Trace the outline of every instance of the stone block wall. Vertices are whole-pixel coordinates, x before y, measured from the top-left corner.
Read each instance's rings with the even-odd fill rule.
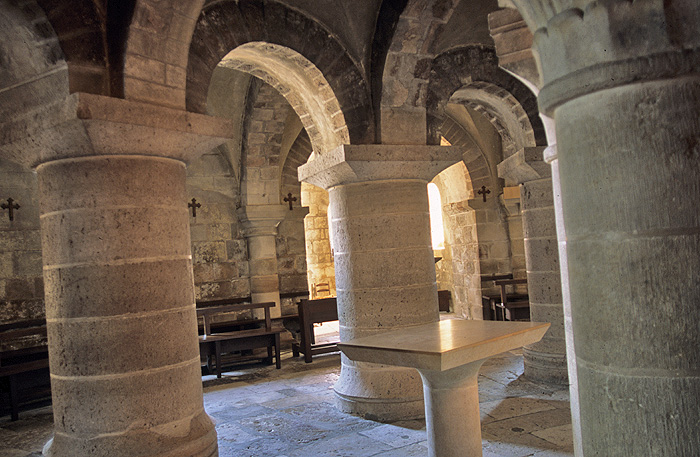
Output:
[[[304,220],[305,208],[295,207],[279,225],[276,240],[276,244],[280,293],[308,292],[307,269],[305,245],[305,235]],[[295,299],[283,299],[281,302],[282,314],[297,314]]]
[[[328,222],[328,207],[329,201],[328,192],[318,187],[304,183],[302,187],[302,204],[309,207],[309,214],[305,217],[304,222],[306,237],[306,249],[308,284],[310,291],[314,284],[329,283],[332,295],[335,295],[335,273],[330,241]]]
[[[468,205],[466,201],[443,204],[443,209],[445,229],[445,254],[443,260],[437,263],[445,262],[444,267],[451,269],[452,283],[451,287],[453,310],[457,315],[467,318],[481,319],[481,287],[480,280],[479,245],[476,235],[476,222],[475,213]],[[451,288],[444,287],[439,283],[439,288]]]
[[[10,222],[8,209],[0,210],[0,324],[4,324],[31,319],[45,318],[41,245],[39,228],[39,215],[36,174],[28,169],[7,161],[0,160],[0,203],[7,203],[7,198],[12,198],[21,207],[14,211],[14,220]],[[16,342],[14,347],[19,347],[24,342]]]
[[[218,151],[213,150],[188,166],[187,185],[188,198],[195,198],[202,206],[197,209],[197,217],[192,217],[192,212],[189,208],[195,290],[197,299],[210,299],[250,296],[249,271],[246,239],[242,233],[236,209],[240,202],[239,186],[226,160]]]

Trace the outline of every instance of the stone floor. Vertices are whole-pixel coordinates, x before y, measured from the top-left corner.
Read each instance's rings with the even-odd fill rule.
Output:
[[[277,370],[272,366],[253,365],[226,373],[223,378],[205,377],[205,408],[217,423],[220,457],[331,457],[361,457],[372,456],[395,457],[427,456],[425,423],[421,421],[405,421],[388,424],[379,423],[341,413],[334,408],[332,387],[339,374],[339,356],[335,354],[315,357],[313,363],[305,364],[302,358],[293,359],[289,351],[283,354],[283,369]],[[523,366],[521,352],[515,351],[491,359],[483,365],[479,379],[484,457],[563,457],[572,455],[571,423],[567,390],[550,386],[534,384],[522,379]],[[0,457],[32,457],[40,455],[40,450],[51,434],[52,420],[51,407],[21,413],[19,422],[10,422],[8,417],[0,418]]]

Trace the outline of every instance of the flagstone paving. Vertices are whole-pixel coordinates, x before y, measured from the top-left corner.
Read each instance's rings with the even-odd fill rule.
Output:
[[[220,457],[400,457],[427,456],[425,422],[420,420],[402,421],[386,424],[342,413],[333,407],[334,396],[332,388],[340,372],[340,358],[338,353],[315,357],[311,364],[305,364],[302,358],[292,358],[290,351],[283,354],[283,368],[277,371],[273,366],[251,365],[225,373],[221,380],[209,375],[203,378],[205,408],[216,423]],[[523,365],[521,352],[514,351],[489,359],[482,368],[479,381],[484,457],[564,457],[573,455],[568,392],[566,388],[531,383],[522,378]],[[21,413],[19,422],[11,422],[8,417],[0,418],[0,457],[37,457],[51,434],[52,422],[51,407]]]

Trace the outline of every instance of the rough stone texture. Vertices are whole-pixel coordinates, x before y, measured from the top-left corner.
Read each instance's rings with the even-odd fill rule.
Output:
[[[310,209],[303,207],[296,207],[291,211],[287,210],[284,218],[279,225],[276,240],[277,264],[279,283],[279,292],[284,293],[296,292],[305,293],[309,291],[307,276],[307,266],[306,262],[307,256],[305,249],[305,221]],[[293,300],[289,300],[289,303],[282,303],[281,314],[294,314],[298,312]]]
[[[551,322],[550,329],[541,341],[525,349],[525,374],[531,379],[541,382],[566,384],[568,380],[566,356],[564,312],[562,301],[559,258],[557,246],[555,216],[551,174],[551,168],[543,159],[544,147],[524,148],[503,161],[498,166],[499,173],[509,181],[519,183],[522,205],[522,227],[520,232],[524,234],[531,321]]]
[[[282,136],[290,108],[288,103],[272,86],[265,84],[259,84],[251,87],[258,89],[250,92],[249,97],[252,101],[251,109],[246,119],[244,154],[244,160],[241,197],[243,205],[260,205],[280,203],[280,160]]]
[[[376,145],[372,146],[344,146],[311,161],[299,169],[300,179],[316,184],[324,183],[329,189],[333,237],[341,341],[402,327],[436,321],[438,317],[435,269],[430,237],[427,191],[427,182],[445,168],[457,162],[462,153],[455,147],[416,147]],[[384,420],[423,416],[421,385],[416,372],[405,369],[351,361],[343,357],[341,376],[335,387],[338,406],[341,410]],[[385,165],[381,170],[369,165]]]
[[[367,84],[360,65],[346,51],[344,46],[321,24],[313,20],[298,10],[289,8],[279,3],[268,1],[254,1],[241,5],[231,2],[215,3],[203,9],[199,17],[190,46],[187,73],[187,107],[191,110],[203,113],[207,87],[212,71],[230,51],[247,43],[264,42],[276,45],[281,52],[285,49],[303,57],[314,69],[322,74],[329,89],[337,96],[337,109],[327,111],[330,116],[341,110],[349,140],[354,143],[372,141],[374,124]],[[284,94],[290,93],[298,99],[307,91],[298,82],[291,86],[281,72],[295,71],[292,66],[275,56],[275,51],[269,46],[240,61],[247,71],[256,71]],[[270,57],[271,65],[263,71],[259,60]],[[289,101],[299,114],[303,105]],[[304,76],[304,68],[298,68],[300,75]],[[313,98],[314,91],[305,95]],[[314,138],[314,134],[309,131],[309,136]],[[309,108],[302,110],[310,114]],[[237,24],[233,28],[228,24]]]
[[[36,191],[36,175],[30,170],[7,161],[0,160],[0,199],[12,198],[21,207],[14,211],[14,220],[10,222],[8,210],[1,210],[0,215],[0,324],[45,317],[41,249],[39,227],[39,212]],[[4,341],[0,345],[0,349],[20,348],[26,344],[36,344],[36,339],[22,338],[22,341]],[[0,202],[7,204],[6,200]]]
[[[177,455],[211,456],[216,454],[216,435],[212,424],[202,407],[192,274],[185,192],[185,165],[176,160],[139,156],[102,156],[54,161],[38,166],[40,205],[47,299],[46,305],[55,425],[54,437],[45,450],[45,455],[66,455],[129,456],[167,451]],[[147,286],[135,289],[123,280],[130,269],[138,269],[141,280],[147,278],[172,294],[154,294]],[[117,299],[114,306],[104,306],[97,298],[102,295]]]
[[[329,219],[328,211],[329,205],[329,196],[326,190],[303,182],[302,187],[302,203],[309,207],[309,213],[304,219],[306,247],[306,260],[308,268],[307,274],[309,290],[313,293],[313,286],[317,284],[328,283],[332,295],[335,295],[335,271],[333,253],[330,240]]]
[[[195,292],[197,299],[211,299],[250,296],[249,270],[246,241],[235,209],[240,203],[239,186],[228,162],[217,149],[204,155],[187,168],[187,199],[195,198],[202,206],[197,209],[197,217],[192,217],[192,212],[189,208],[190,231],[195,284]]]
[[[278,273],[277,244],[278,227],[286,215],[288,207],[284,205],[269,205],[250,205],[239,208],[238,212],[247,241],[250,272],[250,288],[252,303],[275,302],[277,307],[271,309],[272,317],[281,317],[281,309],[279,292],[280,280]]]
[[[566,230],[573,327],[576,343],[580,395],[583,453],[642,454],[689,456],[697,454],[699,445],[692,424],[699,420],[698,411],[683,406],[699,402],[700,382],[695,373],[700,364],[695,349],[700,343],[700,333],[691,316],[697,316],[697,289],[694,285],[700,266],[694,253],[698,251],[698,217],[695,203],[700,196],[696,177],[685,171],[698,168],[699,154],[686,139],[699,135],[698,106],[691,101],[700,94],[697,77],[631,85],[583,96],[560,107],[556,114],[564,222]],[[590,176],[606,180],[605,189],[576,172],[585,156]],[[582,128],[573,128],[582,116],[590,120],[594,112],[597,120]],[[613,320],[612,312],[635,316],[635,320]],[[615,134],[591,135],[613,125]],[[607,401],[600,400],[599,385],[605,384]],[[674,419],[681,409],[685,417],[681,422]],[[606,337],[592,338],[594,331]],[[639,343],[632,346],[626,342],[633,339]],[[631,437],[620,441],[619,433]],[[614,310],[605,305],[614,301]],[[646,166],[654,162],[653,172]],[[646,176],[643,187],[639,177]],[[586,270],[589,274],[571,274]]]

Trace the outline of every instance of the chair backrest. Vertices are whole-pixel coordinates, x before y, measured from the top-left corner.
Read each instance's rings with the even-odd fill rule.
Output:
[[[317,283],[312,285],[312,298],[316,298],[320,295],[324,294],[326,295],[330,295],[331,291],[329,283],[325,282],[326,283]]]

